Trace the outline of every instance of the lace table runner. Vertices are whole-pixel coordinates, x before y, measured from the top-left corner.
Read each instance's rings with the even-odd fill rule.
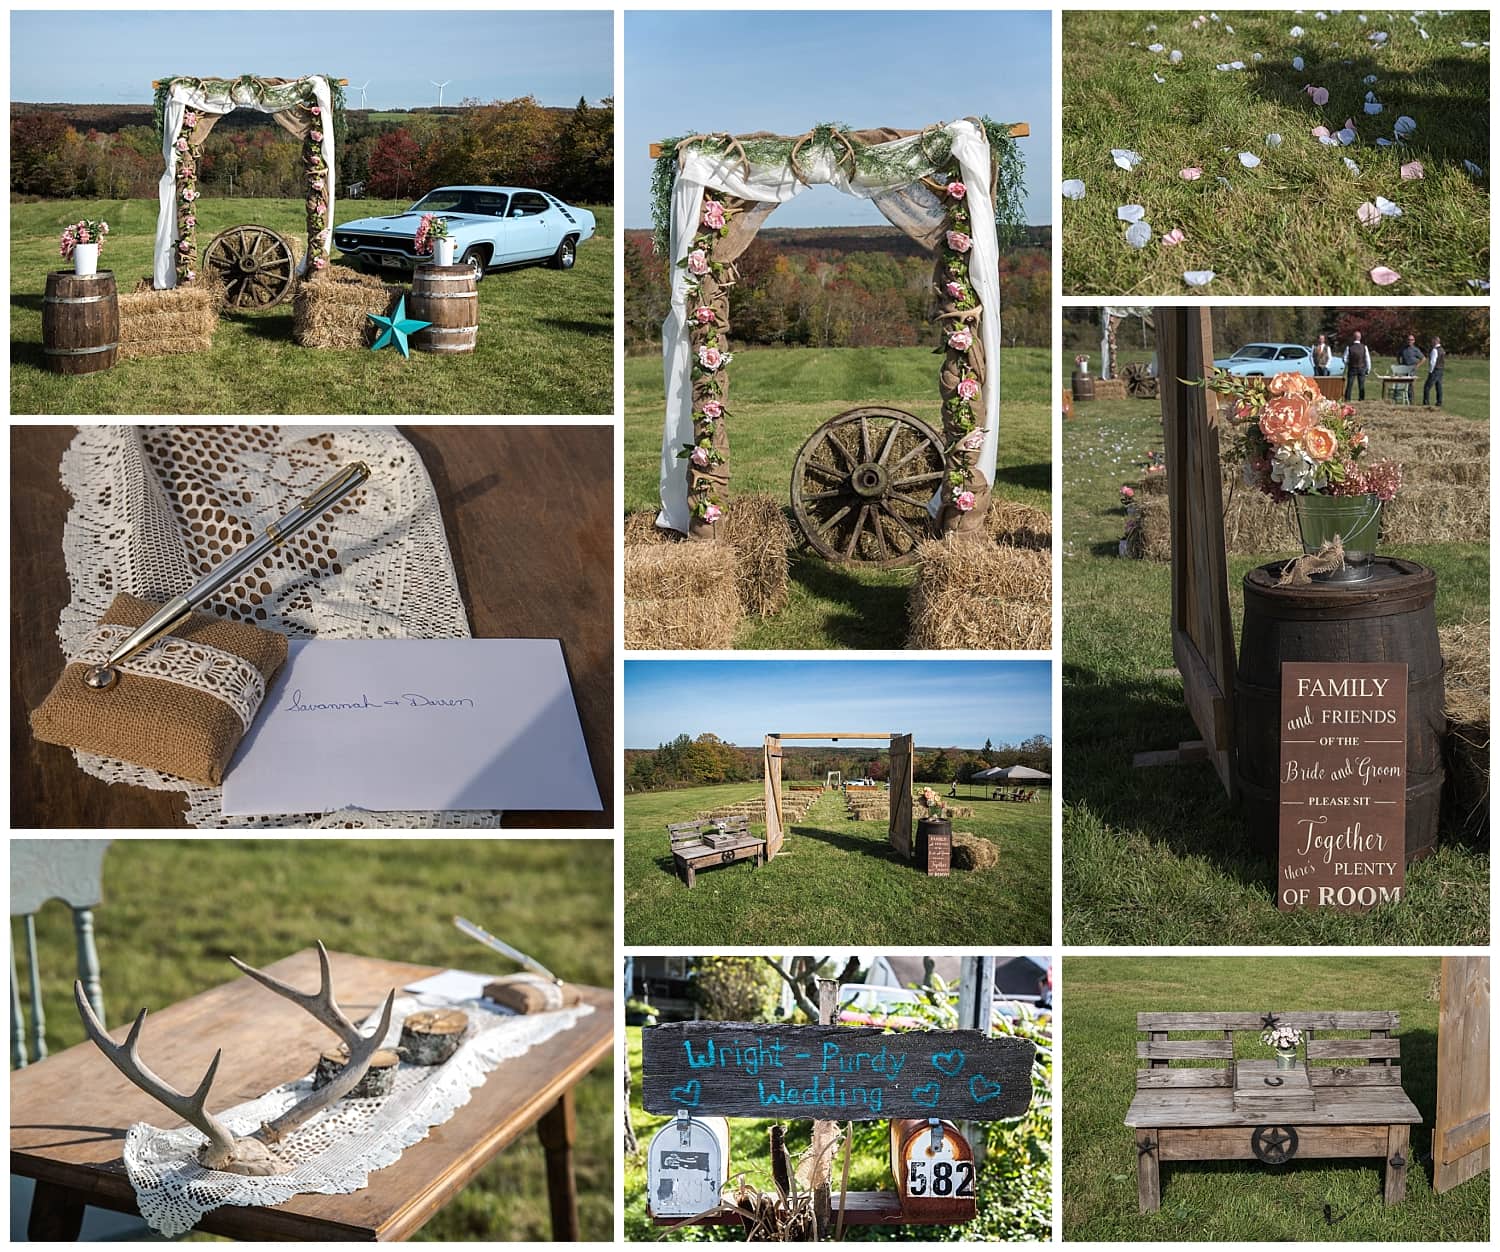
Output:
[[[417,451],[392,427],[84,427],[62,458],[60,479],[75,501],[64,527],[63,549],[72,595],[57,629],[66,657],[82,648],[117,591],[164,603],[182,592],[348,462],[364,460],[372,478],[247,575],[202,605],[202,610],[302,638],[469,638],[470,632],[435,493]],[[222,813],[221,792],[146,768],[74,750],[80,769],[105,781],[187,793],[188,821],[197,827],[438,828],[498,826],[500,814],[491,812],[379,813],[349,810],[328,814],[230,818]]]
[[[590,1005],[520,1016],[481,1001],[456,1001],[429,995],[396,999],[386,1045],[399,1041],[401,1024],[409,1014],[425,1008],[460,1008],[470,1016],[469,1032],[455,1055],[438,1067],[400,1064],[391,1094],[381,1099],[345,1099],[314,1117],[276,1146],[277,1154],[295,1165],[289,1173],[271,1176],[246,1176],[207,1169],[195,1157],[205,1137],[193,1128],[162,1130],[140,1122],[129,1127],[123,1159],[143,1218],[159,1233],[173,1238],[192,1228],[202,1215],[224,1205],[275,1206],[299,1194],[348,1194],[366,1187],[371,1173],[397,1161],[405,1148],[423,1140],[431,1129],[447,1121],[494,1069],[572,1027],[595,1009]],[[215,1116],[236,1134],[246,1136],[305,1096],[312,1088],[312,1073]]]

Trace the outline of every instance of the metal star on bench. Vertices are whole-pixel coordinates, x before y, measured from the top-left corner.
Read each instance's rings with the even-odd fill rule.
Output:
[[[371,346],[371,351],[376,351],[394,342],[404,359],[409,357],[408,336],[430,326],[430,322],[406,317],[404,294],[400,299],[394,313],[388,317],[367,313],[368,318],[378,326],[384,328]]]
[[[1272,1029],[1277,1025],[1279,1020],[1275,1014],[1269,1012],[1262,1017],[1262,1024],[1265,1029]]]

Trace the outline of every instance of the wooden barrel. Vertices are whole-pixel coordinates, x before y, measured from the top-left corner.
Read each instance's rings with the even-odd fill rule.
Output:
[[[415,271],[408,309],[412,317],[433,324],[412,336],[411,346],[421,351],[440,353],[466,353],[475,351],[478,326],[478,295],[474,270],[468,265],[421,265]]]
[[[1442,743],[1445,732],[1444,668],[1434,616],[1436,572],[1413,561],[1377,556],[1371,579],[1353,584],[1322,583],[1277,587],[1282,561],[1251,570],[1243,580],[1245,608],[1236,682],[1235,731],[1238,776],[1251,841],[1275,858],[1277,846],[1280,757],[1280,671],[1282,662],[1404,663],[1408,666],[1407,727],[1406,862],[1412,863],[1434,852],[1443,784]]]
[[[1072,374],[1071,381],[1072,396],[1074,404],[1093,401],[1095,397],[1094,379],[1092,375],[1075,369]]]
[[[113,367],[117,359],[120,322],[115,278],[110,270],[86,277],[77,276],[71,271],[53,271],[46,277],[43,312],[43,348],[46,365],[53,372],[74,375],[106,370]]]

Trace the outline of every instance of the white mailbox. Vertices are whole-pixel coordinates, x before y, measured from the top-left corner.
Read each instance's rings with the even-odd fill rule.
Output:
[[[648,1206],[653,1217],[694,1217],[718,1208],[729,1164],[729,1133],[726,1119],[719,1117],[692,1117],[680,1111],[675,1120],[655,1134],[648,1152]]]

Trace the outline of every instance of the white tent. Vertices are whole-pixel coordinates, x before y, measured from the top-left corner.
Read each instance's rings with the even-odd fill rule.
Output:
[[[978,782],[1003,781],[1016,782],[1050,781],[1050,775],[1023,765],[1014,765],[1007,767],[994,767],[975,773],[971,781]]]

